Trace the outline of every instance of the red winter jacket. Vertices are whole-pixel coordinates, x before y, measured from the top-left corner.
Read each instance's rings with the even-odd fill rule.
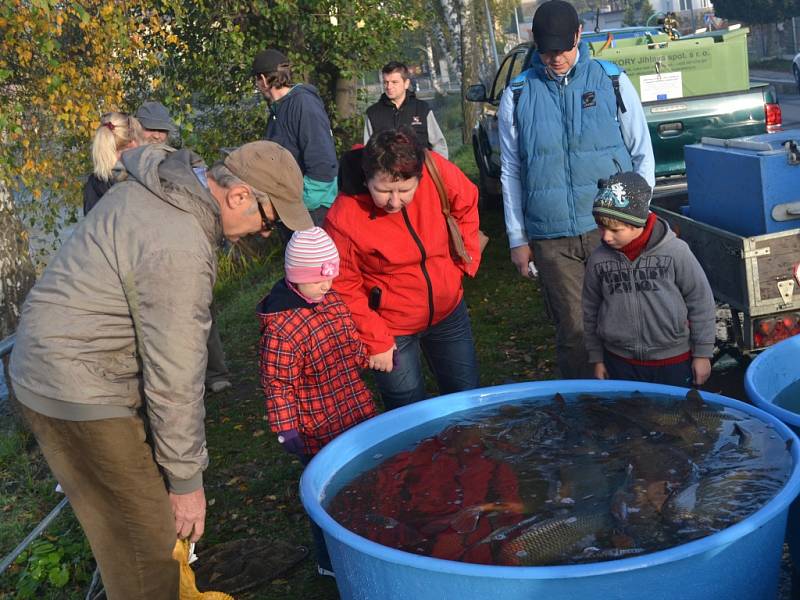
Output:
[[[286,286],[285,280],[280,280],[257,309],[261,322],[260,359],[261,384],[266,397],[267,418],[273,432],[295,429],[304,437],[306,455],[314,455],[326,444],[345,430],[374,415],[376,411],[373,396],[360,377],[360,370],[368,366],[364,345],[358,337],[346,306],[334,291],[329,291],[319,304],[309,304]]]
[[[386,351],[394,344],[394,336],[418,333],[441,321],[455,309],[462,297],[462,275],[474,276],[480,265],[478,199],[478,190],[457,167],[436,153],[431,153],[444,183],[453,215],[458,223],[467,251],[473,259],[468,265],[451,255],[449,236],[438,193],[425,167],[413,199],[402,211],[391,214],[375,206],[366,188],[361,169],[362,149],[346,153],[342,158],[339,179],[340,193],[327,216],[324,227],[336,244],[341,258],[340,273],[332,285],[348,305],[361,337],[372,355]],[[370,292],[375,286],[381,289],[380,305],[375,311],[369,307]]]

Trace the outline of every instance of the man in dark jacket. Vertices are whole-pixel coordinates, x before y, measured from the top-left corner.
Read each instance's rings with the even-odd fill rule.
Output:
[[[386,64],[382,70],[382,77],[384,92],[378,101],[367,109],[365,117],[364,136],[364,145],[372,135],[388,129],[397,129],[402,126],[411,127],[424,147],[432,149],[448,159],[448,151],[446,141],[432,111],[426,102],[417,98],[410,88],[411,81],[408,68],[405,64],[393,61]]]
[[[208,462],[204,424],[204,379],[206,367],[206,342],[211,324],[210,306],[216,273],[216,248],[223,235],[232,241],[253,233],[268,235],[278,218],[292,229],[311,228],[311,220],[301,201],[301,175],[292,156],[277,144],[261,141],[244,145],[208,171],[199,156],[189,150],[175,150],[163,144],[147,144],[125,153],[121,160],[129,177],[113,187],[64,243],[26,299],[8,369],[19,409],[33,432],[56,479],[60,482],[91,544],[109,599],[178,600],[179,568],[171,553],[178,537],[198,540],[204,531],[206,505],[202,477]]]
[[[269,103],[269,117],[265,139],[276,142],[291,152],[300,167],[303,177],[303,201],[310,214],[315,225],[321,225],[328,210],[336,198],[338,165],[329,118],[316,88],[309,84],[293,84],[288,57],[276,49],[267,49],[256,55],[251,66],[256,87]]]

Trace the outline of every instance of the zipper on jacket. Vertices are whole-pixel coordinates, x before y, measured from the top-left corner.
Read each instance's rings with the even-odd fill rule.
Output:
[[[572,179],[570,155],[571,148],[569,141],[568,116],[566,113],[566,100],[565,96],[566,80],[566,75],[564,81],[557,84],[559,91],[562,115],[565,171],[566,177],[566,187],[568,204],[568,208],[570,212],[570,221],[571,235],[577,235],[577,225],[575,213],[575,196],[572,184]]]
[[[411,235],[419,249],[421,254],[421,258],[420,265],[422,273],[427,285],[428,291],[429,315],[427,328],[431,327],[434,316],[434,306],[432,282],[426,266],[426,261],[427,255],[423,243],[412,226],[405,207],[404,206],[401,210],[405,223]]]

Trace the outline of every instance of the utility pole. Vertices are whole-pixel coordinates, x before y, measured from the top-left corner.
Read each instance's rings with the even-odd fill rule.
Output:
[[[490,43],[495,67],[496,69],[499,65],[499,60],[494,31],[494,24],[491,12],[489,6],[489,0],[484,0],[485,9]]]
[[[690,14],[691,32],[693,34],[696,30],[696,26],[695,17],[692,0],[687,0],[687,3]]]

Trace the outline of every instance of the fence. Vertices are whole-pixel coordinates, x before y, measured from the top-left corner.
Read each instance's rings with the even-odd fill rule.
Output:
[[[69,502],[66,496],[61,500],[11,552],[0,560],[0,576],[4,572],[29,545],[45,531],[45,530],[60,513]],[[95,569],[86,596],[87,600],[94,600],[101,597],[102,589],[99,577],[99,569]],[[2,374],[3,368],[3,364],[5,357],[11,353],[15,339],[15,333],[0,341],[0,374]]]
[[[757,60],[769,58],[779,58],[792,59],[800,50],[800,18],[796,17],[782,22],[758,25],[749,25],[751,32],[748,48],[751,60]]]

